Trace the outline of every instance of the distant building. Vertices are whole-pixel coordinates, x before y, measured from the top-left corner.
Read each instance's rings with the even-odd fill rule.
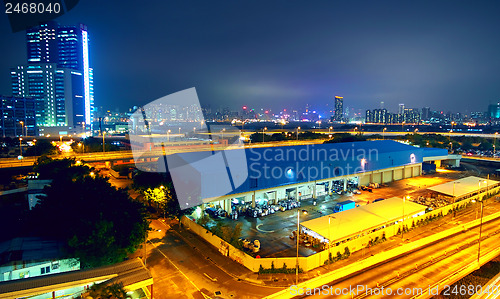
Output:
[[[487,115],[490,120],[495,120],[500,119],[500,103],[495,103],[497,104],[492,104],[488,105],[488,115]]]
[[[404,114],[405,106],[404,104],[399,104],[398,109],[398,114],[402,115]]]
[[[387,124],[388,123],[388,114],[389,114],[386,109],[375,109],[371,111],[369,110],[366,111],[366,122],[369,123]]]
[[[338,122],[342,122],[344,118],[343,101],[343,97],[339,96],[336,96],[334,97],[335,101],[335,107],[334,114],[332,120]]]
[[[423,107],[421,113],[421,119],[422,121],[426,121],[430,120],[431,114],[430,108],[428,107]]]
[[[93,77],[93,70],[90,66],[89,57],[89,41],[87,27],[82,24],[74,26],[63,26],[51,21],[29,29],[26,33],[27,47],[27,64],[11,69],[12,91],[14,96],[32,97],[36,103],[37,125],[42,126],[49,126],[91,127],[92,117],[94,100]]]
[[[420,121],[420,114],[417,108],[405,108],[404,110],[403,117],[403,121],[406,123],[419,123]]]
[[[2,117],[0,121],[0,131],[1,136],[6,137],[35,136],[37,135],[37,130],[35,112],[35,103],[34,99],[28,98],[9,96],[0,96],[0,110]]]

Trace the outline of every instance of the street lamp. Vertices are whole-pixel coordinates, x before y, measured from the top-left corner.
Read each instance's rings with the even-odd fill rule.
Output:
[[[224,139],[224,131],[226,130],[224,127],[221,131],[222,135],[222,138],[220,139]]]
[[[264,127],[262,133],[262,141],[264,144],[265,140],[265,132],[267,129],[267,127]]]
[[[20,156],[22,156],[22,137],[19,138],[20,150]]]
[[[331,130],[334,128],[331,126],[329,128],[329,136],[331,134]]]
[[[81,142],[77,144],[79,145],[77,146],[82,147],[83,145],[83,151],[82,152],[84,155],[85,147],[84,143]]]
[[[329,254],[328,257],[330,261],[331,251],[331,231],[330,226],[332,217],[333,219],[337,219],[334,217],[329,215],[328,218],[328,236],[329,234],[328,239],[329,239],[328,246],[328,252]]]
[[[301,210],[297,209],[297,230],[296,239],[297,237],[296,250],[297,254],[296,255],[296,284],[294,285],[298,285],[298,278],[299,260],[299,243],[300,233],[299,228],[300,224],[300,211]]]
[[[23,121],[20,121],[21,127],[21,136],[22,134],[23,129],[25,129],[25,135],[23,136],[27,136],[27,127]]]
[[[495,157],[496,153],[496,140],[498,133],[499,132],[495,132],[494,138],[495,136],[494,141],[494,147],[493,145],[494,149],[494,153],[493,157]]]
[[[405,211],[405,204],[407,196],[404,196],[403,199],[403,214],[402,223],[402,227],[401,232],[403,242],[404,240],[404,227]]]
[[[299,248],[300,230],[300,209],[297,209],[297,233],[296,237],[297,237],[296,249],[297,253],[296,258],[296,285],[298,285],[298,281],[299,263]],[[307,214],[307,211],[304,211],[304,214]]]
[[[170,136],[171,130],[168,130],[167,133],[167,142],[170,142]]]
[[[480,247],[482,231],[483,217],[483,208],[484,204],[482,200],[481,201],[481,214],[480,227],[479,231],[478,246],[478,258],[477,256],[478,265],[480,265]]]
[[[385,131],[387,130],[386,126],[384,129],[383,127],[383,140],[385,140]]]
[[[297,126],[297,140],[299,140],[299,130],[301,129],[300,125],[298,128]]]
[[[103,142],[103,154],[105,151],[105,136],[106,132],[104,130],[102,134]]]

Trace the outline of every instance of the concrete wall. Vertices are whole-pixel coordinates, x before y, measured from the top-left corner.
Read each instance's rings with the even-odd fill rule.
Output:
[[[397,234],[398,230],[404,225],[411,229],[412,223],[416,224],[418,220],[423,220],[427,218],[440,213],[444,216],[455,207],[466,204],[473,200],[479,200],[477,195],[447,206],[435,210],[418,217],[410,217],[404,220],[404,223],[394,224],[370,233],[366,232],[358,236],[352,236],[351,240],[343,242],[337,246],[333,246],[329,249],[324,250],[308,257],[299,257],[299,266],[305,271],[309,271],[323,265],[328,258],[330,250],[333,256],[338,252],[343,253],[347,246],[352,253],[367,247],[370,240],[374,240],[376,237],[381,238],[384,234],[387,239]],[[275,268],[281,268],[285,262],[288,268],[293,268],[296,264],[296,257],[282,258],[262,258],[256,259],[237,249],[185,216],[181,220],[182,224],[187,227],[217,248],[223,254],[238,262],[252,271],[258,272],[260,266],[266,268],[270,268],[273,262]],[[445,231],[405,245],[384,253],[375,255],[376,259],[373,257],[366,259],[376,263],[403,253],[410,247],[414,249],[455,233],[461,230],[475,225],[478,220],[455,228],[451,230]],[[484,217],[484,221],[500,217],[500,212],[493,215]],[[487,193],[492,193],[500,191],[500,187],[489,189]],[[367,262],[358,262],[361,270]],[[486,194],[483,192],[478,196],[481,198]],[[350,269],[359,269],[355,267],[347,267]]]

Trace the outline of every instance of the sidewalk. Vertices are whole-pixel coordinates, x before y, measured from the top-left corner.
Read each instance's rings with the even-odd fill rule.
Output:
[[[366,248],[352,253],[350,257],[344,260],[338,261],[330,265],[322,266],[308,272],[299,274],[299,282],[305,281],[343,267],[377,253],[389,250],[401,245],[405,242],[411,242],[454,227],[476,219],[477,204],[471,207],[456,213],[456,218],[452,215],[448,215],[425,226],[416,228],[404,234],[404,241],[400,235],[391,237],[385,242],[376,245],[370,248]],[[229,258],[222,255],[216,248],[194,233],[178,224],[174,224],[170,226],[177,234],[181,238],[188,244],[198,251],[200,255],[211,261],[216,266],[232,277],[256,284],[263,285],[281,286],[285,287],[295,283],[295,274],[260,274],[254,273],[245,267]],[[492,214],[500,209],[500,203],[488,199],[484,207],[484,216]],[[336,254],[336,251],[332,250],[332,254]]]

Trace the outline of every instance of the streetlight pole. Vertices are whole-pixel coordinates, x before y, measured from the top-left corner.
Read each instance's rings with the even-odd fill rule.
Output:
[[[493,145],[494,149],[494,156],[492,157],[495,157],[496,153],[496,140],[498,133],[499,132],[495,132],[494,139],[494,147]]]
[[[170,136],[171,130],[168,130],[167,133],[167,142],[170,142]]]
[[[405,206],[406,196],[404,196],[403,199],[403,214],[402,223],[402,227],[401,232],[403,242],[404,240],[404,227],[405,211]]]
[[[263,137],[262,135],[262,141],[264,144],[265,140],[265,132],[267,129],[267,127],[264,127],[262,133]]]
[[[480,226],[478,242],[478,258],[477,256],[478,265],[480,265],[480,247],[482,231],[483,217],[483,206],[484,204],[482,200],[481,202],[481,215]]]
[[[24,123],[23,121],[18,122],[21,124],[21,135],[20,133],[21,137],[23,135]]]
[[[102,133],[103,141],[103,154],[105,151],[105,136],[106,132],[104,132]]]
[[[22,137],[19,138],[20,150],[20,156],[22,156]]]
[[[328,245],[328,254],[329,252],[328,257],[330,261],[331,251],[331,230],[330,226],[332,217],[334,219],[336,218],[334,217],[329,215],[328,222],[328,231],[329,237],[328,235],[329,240]]]
[[[222,134],[222,138],[220,139],[224,139],[224,134],[225,128],[224,128],[221,130]]]
[[[329,136],[331,134],[332,126],[330,126],[329,129]]]
[[[383,127],[383,140],[385,140],[385,131],[387,130],[386,126],[384,129]]]
[[[300,209],[297,209],[297,234],[296,236],[297,240],[296,249],[297,253],[296,258],[296,284],[294,285],[298,285],[298,281],[299,263],[299,243],[300,233],[299,229],[300,215]]]
[[[299,130],[301,129],[300,125],[298,128],[297,126],[297,140],[299,140]]]

